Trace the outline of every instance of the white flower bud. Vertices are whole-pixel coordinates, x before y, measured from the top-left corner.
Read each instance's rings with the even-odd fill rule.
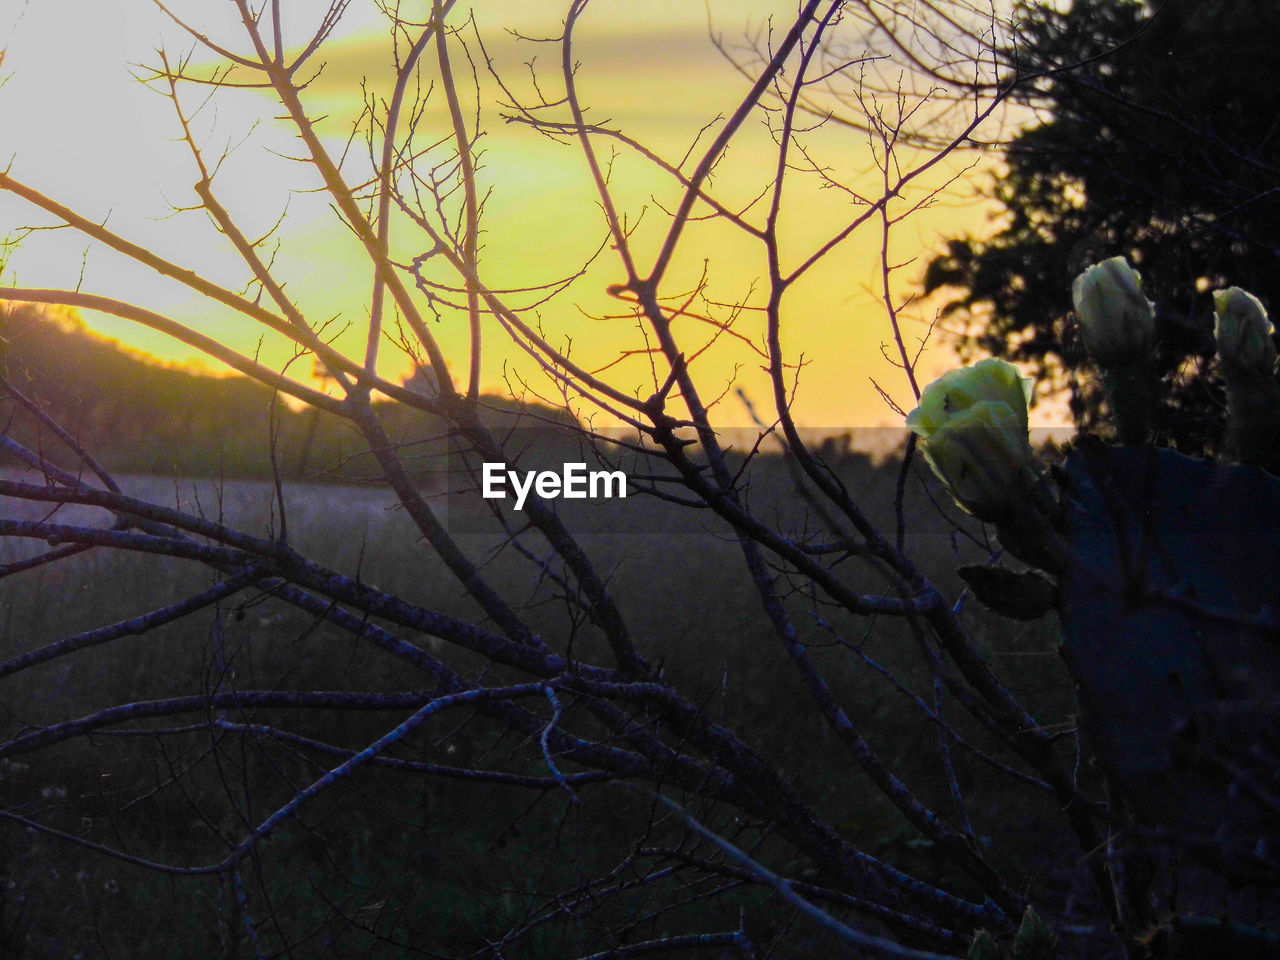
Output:
[[[1232,367],[1269,376],[1274,372],[1277,354],[1272,338],[1274,329],[1261,302],[1253,295],[1237,286],[1212,292],[1216,315],[1215,332],[1219,353],[1229,376]]]
[[[1027,503],[1027,488],[1033,456],[1028,439],[1027,408],[1030,386],[1010,363],[993,359],[946,374],[924,389],[919,407],[907,416],[907,426],[923,438],[922,449],[928,463],[963,508],[982,519],[996,521],[1019,512]]]
[[[981,401],[951,420],[924,443],[924,454],[934,471],[946,484],[959,504],[978,518],[994,521],[1012,515],[1025,499],[1024,469],[1031,463],[1032,454],[1025,431],[1020,429],[1017,414],[1005,404],[991,401]]]
[[[1123,257],[1115,257],[1089,267],[1073,280],[1072,297],[1086,347],[1096,363],[1102,368],[1116,368],[1137,362],[1145,362],[1152,348],[1155,328],[1152,303],[1145,298],[1140,275]]]
[[[981,401],[994,401],[1003,403],[1020,416],[1022,434],[1027,432],[1027,405],[1032,394],[1031,380],[1021,377],[1017,368],[1008,362],[995,358],[989,358],[971,366],[950,371],[928,385],[922,393],[918,407],[907,416],[906,425],[923,439],[927,439],[950,419]]]

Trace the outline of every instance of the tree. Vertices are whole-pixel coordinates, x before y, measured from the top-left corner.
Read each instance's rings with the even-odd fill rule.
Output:
[[[1017,89],[1012,98],[1036,117],[1008,143],[992,194],[1004,208],[1003,227],[990,238],[953,240],[927,271],[926,289],[956,286],[963,291],[945,309],[969,319],[960,347],[1033,364],[1043,383],[1071,390],[1072,412],[1086,426],[1098,423],[1098,398],[1075,376],[1085,359],[1070,317],[1069,281],[1089,264],[1117,255],[1130,257],[1142,274],[1149,296],[1160,304],[1157,371],[1174,399],[1156,427],[1168,443],[1192,451],[1215,448],[1223,401],[1219,380],[1211,368],[1213,311],[1208,291],[1235,284],[1254,291],[1268,304],[1280,303],[1276,277],[1278,137],[1274,122],[1278,90],[1268,50],[1280,22],[1280,10],[1269,2],[1213,3],[1082,0],[1064,8],[1025,4],[1019,10],[1019,30],[1004,54],[1024,69],[1043,73],[1042,79]]]
[[[165,937],[228,956],[379,952],[457,956],[816,955],[958,956],[978,944],[1043,949],[1068,919],[1063,956],[1124,948],[1155,919],[1156,887],[1128,868],[1124,808],[1107,800],[1077,738],[1069,680],[1052,662],[1053,635],[1011,636],[969,604],[950,572],[957,557],[988,563],[998,551],[982,525],[910,483],[914,460],[876,474],[804,438],[791,413],[803,362],[783,349],[800,286],[865,231],[877,240],[889,349],[917,399],[916,357],[893,285],[896,231],[957,175],[944,161],[983,130],[1013,78],[971,49],[967,89],[939,102],[955,128],[941,141],[929,82],[918,95],[848,52],[870,39],[914,53],[919,36],[959,76],[953,25],[968,5],[937,5],[937,20],[885,20],[881,4],[808,1],[741,60],[754,79],[738,105],[673,162],[585,110],[575,37],[594,11],[573,0],[551,48],[561,66],[520,91],[442,0],[423,21],[384,7],[394,83],[384,98],[369,96],[347,143],[365,142],[365,165],[321,134],[311,108],[313,67],[348,4],[337,1],[299,37],[280,3],[235,2],[241,22],[234,38],[186,28],[217,69],[161,52],[149,80],[169,97],[198,202],[249,278],[240,292],[59,202],[56,189],[0,173],[0,189],[125,260],[144,265],[292,344],[303,371],[322,363],[331,392],[146,306],[78,289],[74,268],[61,289],[3,288],[3,300],[100,310],[164,332],[282,395],[343,420],[380,485],[375,499],[293,490],[278,477],[244,510],[230,486],[191,489],[112,476],[64,423],[8,381],[8,413],[38,441],[0,440],[16,469],[0,478],[6,537],[15,647],[0,666],[6,706],[0,743],[7,949],[68,952],[87,940],[145,954],[159,943],[136,919],[157,914]],[[538,287],[492,284],[482,242],[502,222],[477,162],[492,106],[465,106],[492,67],[503,118],[564,144],[580,160],[603,221],[615,325],[633,323],[626,344],[572,344],[550,317],[583,268]],[[241,93],[265,89],[359,255],[371,289],[354,342],[334,335],[324,301],[311,312],[284,282],[269,233],[256,241],[223,198],[230,165],[208,156],[193,122],[197,103]],[[608,536],[540,479],[518,511],[477,495],[494,463],[522,469],[548,453],[486,414],[487,363],[508,342],[525,356],[527,392],[557,397],[576,414],[568,440],[584,461],[628,476],[642,521],[670,538]],[[766,370],[770,400],[748,442],[730,449],[717,425],[725,383],[702,376],[708,351],[748,350]],[[810,209],[790,207],[804,185],[839,186],[831,159],[852,149],[842,124],[813,128],[812,112],[839,95],[864,110],[853,142],[868,145],[872,186],[845,184],[839,223],[824,233]],[[706,222],[746,240],[764,267],[760,293],[725,302],[680,275],[709,252],[696,230]],[[774,146],[757,194],[726,201],[715,176],[758,120]],[[615,171],[621,157],[636,157],[666,178],[644,236]],[[449,425],[448,501],[414,475],[441,421]],[[411,390],[384,374],[388,351],[432,372]],[[388,429],[387,401],[427,417]],[[582,361],[590,346],[616,351],[610,362]],[[593,429],[592,414],[608,414],[624,431]],[[1173,889],[1192,867],[1170,863]],[[787,469],[762,453],[778,442]],[[714,537],[683,539],[701,521]]]

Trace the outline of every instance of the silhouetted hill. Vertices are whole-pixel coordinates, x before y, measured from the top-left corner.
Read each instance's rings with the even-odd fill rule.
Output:
[[[359,454],[363,445],[346,422],[315,410],[294,411],[264,385],[240,375],[219,376],[160,361],[88,330],[75,311],[18,303],[0,312],[8,381],[78,439],[109,468],[122,472],[190,476],[270,477],[272,447],[283,477],[354,479],[374,473],[374,466]],[[428,442],[447,433],[443,423],[419,411],[391,403],[380,406],[385,425],[396,440],[419,445],[414,460],[426,475],[439,468],[441,444]],[[0,400],[7,434],[73,468],[74,456],[7,396]],[[513,422],[522,413],[563,421],[564,415],[547,408],[524,406],[505,398],[486,396],[487,420]]]

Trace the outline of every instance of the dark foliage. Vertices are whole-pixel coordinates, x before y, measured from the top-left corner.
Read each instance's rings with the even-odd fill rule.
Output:
[[[957,239],[927,269],[926,288],[957,286],[963,292],[946,307],[970,320],[961,342],[962,353],[988,352],[1032,365],[1056,389],[1070,388],[1073,413],[1085,428],[1098,424],[1100,395],[1073,375],[1086,361],[1071,317],[1070,280],[1088,264],[1111,256],[1126,255],[1142,273],[1147,295],[1158,304],[1158,371],[1170,401],[1156,426],[1160,439],[1182,449],[1201,453],[1215,448],[1222,407],[1220,387],[1209,365],[1212,348],[1212,289],[1233,284],[1253,291],[1270,307],[1280,302],[1280,202],[1276,174],[1280,150],[1280,89],[1271,52],[1280,30],[1280,6],[1269,0],[1170,0],[1156,5],[1125,0],[1078,0],[1065,12],[1021,3],[1019,43],[1007,52],[1024,72],[1049,71],[1014,94],[1017,101],[1044,118],[1008,143],[1004,171],[992,191],[1008,212],[1004,228],[989,240]]]

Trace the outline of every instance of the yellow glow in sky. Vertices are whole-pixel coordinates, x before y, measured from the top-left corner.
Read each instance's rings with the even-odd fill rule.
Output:
[[[6,118],[0,148],[13,176],[123,235],[234,290],[245,289],[250,273],[196,203],[196,171],[168,100],[131,77],[159,63],[158,47],[176,63],[194,45],[147,0],[4,2],[0,2],[0,45],[7,47],[0,110]],[[503,96],[480,58],[477,29],[496,69],[519,97],[535,97],[529,61],[548,100],[562,96],[558,45],[517,41],[504,27],[532,37],[558,35],[567,0],[475,4],[475,26],[452,46],[467,116],[481,115],[479,185],[487,193],[480,270],[489,287],[515,290],[573,275],[606,240],[605,221],[581,151],[504,120]],[[709,30],[742,51],[749,36],[766,43],[771,16],[775,41],[789,26],[794,3],[594,0],[577,31],[577,84],[589,120],[622,130],[674,164],[706,147],[750,85],[711,43]],[[263,91],[221,91],[189,86],[181,97],[208,162],[222,161],[213,186],[250,237],[275,229],[274,272],[314,325],[323,324],[353,356],[362,354],[372,272],[361,248],[331,209],[313,166],[296,161],[302,145]],[[783,345],[790,363],[805,362],[793,412],[804,426],[901,425],[871,380],[907,409],[914,405],[905,376],[881,356],[891,334],[880,291],[882,234],[875,218],[804,277],[783,302]],[[4,282],[23,287],[76,288],[144,305],[281,369],[293,353],[284,340],[66,229],[29,234],[12,258]],[[653,375],[636,322],[605,289],[625,276],[608,244],[587,273],[550,303],[533,292],[506,295],[552,341],[629,392],[651,393]],[[386,23],[373,4],[356,2],[316,62],[326,66],[302,96],[330,152],[346,156],[343,170],[351,184],[369,177],[369,153],[362,133],[350,137],[367,96],[386,97],[392,78]],[[759,308],[767,288],[768,262],[760,242],[722,221],[693,223],[685,234],[663,292],[670,298],[704,288],[689,310],[727,320],[733,303]],[[732,385],[767,407],[771,393],[762,372],[763,318],[757,309],[738,312],[730,336],[693,317],[678,318],[674,326],[708,401],[723,394],[715,420],[724,426],[748,423]],[[596,146],[610,169],[613,200],[627,219],[640,270],[652,261],[682,192],[678,183],[632,151],[601,139]],[[964,177],[937,202],[893,228],[894,298],[904,300],[945,238],[986,230],[989,208],[972,202],[972,183]],[[860,211],[851,197],[801,172],[789,173],[779,229],[783,272],[801,263]],[[717,169],[709,187],[727,207],[744,208],[771,183],[777,159],[776,145],[759,112],[748,121]],[[831,177],[874,198],[879,176],[865,133],[833,124],[804,138]],[[550,396],[550,387],[525,355],[491,322],[486,329],[483,386],[498,392],[521,378]],[[171,8],[233,50],[248,51],[233,4],[192,1]],[[166,360],[192,360],[190,348],[124,320],[89,313],[90,326]],[[468,336],[465,316],[443,308],[433,328],[456,376],[466,373]],[[418,120],[420,147],[448,135],[448,116],[437,84]],[[0,233],[54,221],[10,196],[0,194]],[[285,43],[300,43],[324,10],[320,2],[285,2],[293,27]],[[407,217],[395,221],[391,251],[405,263],[427,249]],[[911,303],[901,315],[903,333],[914,353],[935,307]],[[942,343],[923,357],[921,385],[955,362]],[[394,380],[410,372],[409,360],[387,347],[381,372]],[[930,173],[925,184],[937,187],[964,168],[958,160]],[[757,203],[745,216],[760,225],[767,208]],[[214,60],[202,50],[192,60],[203,68]],[[460,4],[451,18],[461,25],[468,13]],[[423,90],[436,78],[429,60]]]

